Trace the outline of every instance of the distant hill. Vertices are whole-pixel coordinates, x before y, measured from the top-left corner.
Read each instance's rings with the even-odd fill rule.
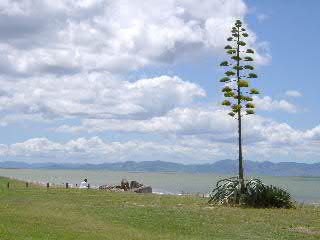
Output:
[[[231,160],[223,160],[210,164],[195,164],[187,165],[169,162],[159,161],[150,161],[136,162],[132,161],[113,163],[91,164],[72,164],[50,163],[34,163],[14,162],[8,161],[4,162],[0,162],[0,168],[13,168],[36,169],[77,169],[98,170],[105,169],[103,170],[121,171],[154,172],[174,172],[197,173],[237,174],[237,161]],[[263,162],[245,161],[245,170],[248,175],[259,175],[282,176],[320,176],[320,163],[308,164],[304,163],[288,162],[275,163],[269,162]]]

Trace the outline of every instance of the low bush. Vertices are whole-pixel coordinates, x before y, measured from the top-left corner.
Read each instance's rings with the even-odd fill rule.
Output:
[[[294,208],[294,202],[291,197],[290,193],[285,190],[275,186],[270,186],[263,184],[261,180],[257,179],[251,179],[245,181],[243,191],[241,191],[241,183],[238,177],[231,177],[233,178],[224,179],[217,182],[216,187],[210,195],[209,204],[220,204],[239,205],[243,205],[258,208]]]

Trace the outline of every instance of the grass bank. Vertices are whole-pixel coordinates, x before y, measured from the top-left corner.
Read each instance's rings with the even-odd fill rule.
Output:
[[[87,239],[138,240],[169,239],[180,240],[230,239],[234,240],[239,239],[320,239],[320,208],[310,207],[299,208],[294,210],[274,209],[251,209],[220,207],[211,207],[207,205],[206,199],[191,197],[148,195],[142,195],[130,193],[112,193],[96,190],[85,190],[52,188],[48,190],[44,187],[34,186],[27,187],[22,182],[0,178],[0,240],[12,239],[16,240],[35,239]],[[7,189],[8,180],[11,188]]]

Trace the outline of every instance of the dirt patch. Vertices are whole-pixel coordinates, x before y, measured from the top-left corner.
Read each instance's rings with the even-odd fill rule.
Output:
[[[208,210],[213,210],[217,209],[217,207],[211,206],[209,207],[203,207],[203,209]]]
[[[302,233],[307,235],[320,236],[320,230],[317,230],[305,227],[292,227],[294,228],[289,228],[289,231],[295,232]]]

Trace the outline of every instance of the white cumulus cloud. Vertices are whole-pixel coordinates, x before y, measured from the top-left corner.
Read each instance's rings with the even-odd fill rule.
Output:
[[[289,90],[285,92],[286,96],[291,97],[302,97],[302,93],[298,91],[294,90]]]
[[[61,75],[78,73],[82,71],[94,71],[125,72],[138,69],[150,65],[162,63],[170,63],[183,57],[209,49],[214,52],[221,49],[224,45],[231,26],[237,18],[243,19],[248,11],[243,1],[239,0],[222,1],[218,0],[203,0],[200,5],[197,1],[165,0],[144,1],[140,0],[119,0],[75,1],[59,0],[55,1],[47,0],[41,1],[29,0],[21,1],[1,1],[0,6],[0,68],[3,74],[28,76],[46,73],[51,73]],[[249,29],[251,37],[247,40],[253,47],[258,46],[255,34]],[[257,59],[265,58],[258,54]]]
[[[47,120],[76,117],[77,118],[95,118],[112,119],[126,118],[140,119],[149,118],[153,116],[161,116],[175,107],[191,104],[196,97],[204,97],[206,94],[202,88],[196,84],[184,81],[177,77],[164,76],[147,79],[141,79],[134,82],[125,81],[106,73],[92,73],[90,74],[82,74],[57,78],[53,76],[46,76],[46,78],[28,78],[18,81],[2,81],[2,92],[0,96],[0,110],[5,114],[1,119],[3,124],[14,120],[18,121],[22,117],[26,119],[38,118]]]
[[[270,111],[284,111],[290,113],[296,113],[300,111],[299,107],[294,104],[282,99],[280,100],[275,100],[273,99],[269,96],[266,96],[262,97],[254,97],[254,101],[257,106],[258,111],[259,110]]]

